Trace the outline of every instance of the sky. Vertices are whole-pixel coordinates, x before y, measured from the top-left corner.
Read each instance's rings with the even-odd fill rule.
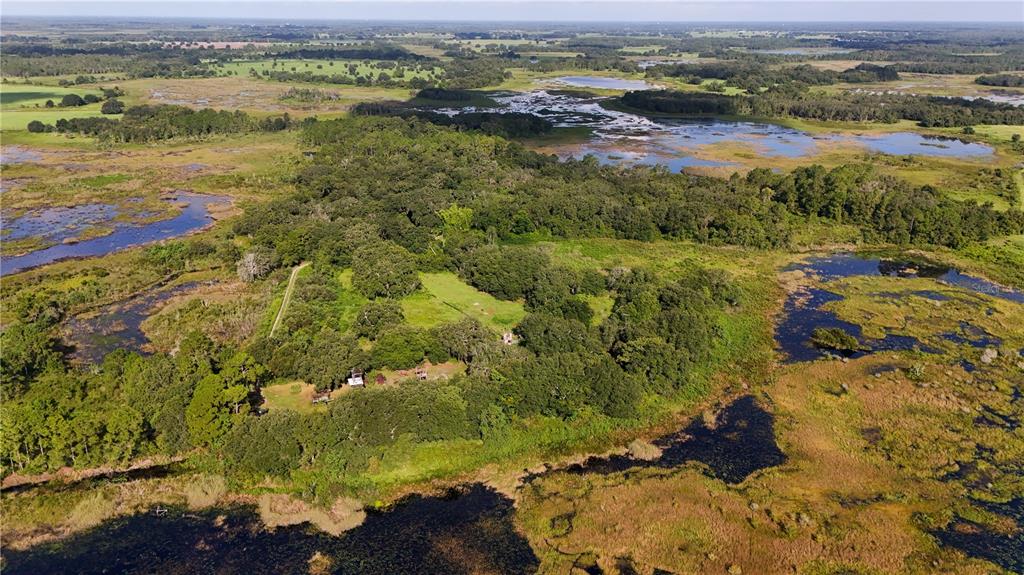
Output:
[[[896,0],[714,0],[692,1],[658,0],[625,1],[621,0],[448,0],[378,0],[240,0],[236,1],[150,0],[95,1],[87,0],[0,0],[0,17],[24,16],[69,17],[143,17],[266,19],[291,21],[314,20],[416,20],[439,21],[722,22],[997,22],[1020,25],[1024,32],[1024,0]]]

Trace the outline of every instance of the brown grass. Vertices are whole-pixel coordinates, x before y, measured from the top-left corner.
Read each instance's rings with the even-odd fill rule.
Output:
[[[339,535],[343,532],[361,525],[366,516],[359,501],[343,497],[337,499],[331,509],[325,510],[284,494],[268,494],[261,495],[258,505],[261,518],[266,526],[271,528],[306,523],[312,523],[320,529],[333,535]]]

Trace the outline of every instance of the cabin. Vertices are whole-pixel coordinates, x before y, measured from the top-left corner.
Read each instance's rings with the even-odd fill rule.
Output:
[[[359,370],[353,370],[350,372],[350,376],[347,381],[348,386],[353,387],[362,387],[365,385],[363,372]]]

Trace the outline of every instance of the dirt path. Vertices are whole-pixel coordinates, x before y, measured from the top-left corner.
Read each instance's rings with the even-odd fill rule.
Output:
[[[293,294],[295,285],[299,272],[308,265],[308,262],[304,262],[292,268],[288,284],[285,291],[282,302],[270,331],[270,337],[272,337],[280,325]]]
[[[1014,176],[1014,181],[1016,185],[1019,195],[1019,205],[1024,206],[1024,170],[1017,170]]]

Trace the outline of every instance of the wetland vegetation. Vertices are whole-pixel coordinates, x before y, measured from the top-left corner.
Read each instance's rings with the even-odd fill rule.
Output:
[[[0,443],[5,573],[269,572],[310,573],[1010,573],[1021,571],[1024,487],[1024,143],[1024,107],[988,101],[990,87],[1016,89],[1024,69],[1024,35],[996,25],[861,32],[815,24],[812,28],[541,26],[320,23],[199,26],[5,19],[2,93],[3,219],[0,252]]]

